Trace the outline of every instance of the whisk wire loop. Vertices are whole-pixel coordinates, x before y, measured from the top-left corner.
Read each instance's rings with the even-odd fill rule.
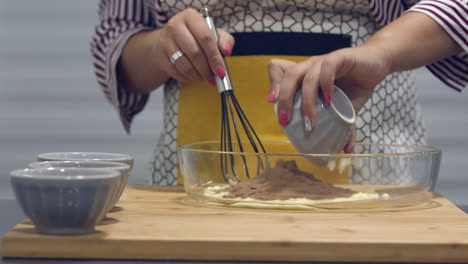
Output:
[[[252,148],[255,153],[267,153],[252,125],[247,118],[234,94],[229,74],[229,69],[225,67],[226,73],[223,78],[215,77],[217,87],[220,94],[222,111],[221,118],[221,138],[220,147],[221,155],[220,164],[222,176],[227,183],[231,185],[241,180],[236,170],[236,159],[234,153],[233,139],[237,140],[238,144],[238,152],[244,153],[246,149],[243,145],[240,128],[244,131]],[[219,40],[214,23],[209,14],[208,8],[204,7],[200,12],[203,16],[214,36],[217,42]],[[257,175],[265,169],[269,167],[269,161],[266,155],[264,164],[261,156],[257,154]],[[246,179],[251,177],[246,155],[241,155],[243,170]],[[232,130],[235,135],[230,134]],[[241,123],[238,125],[236,120]]]
[[[232,171],[232,175],[237,176],[237,173],[234,164],[234,156],[225,154],[225,152],[231,152],[233,151],[231,135],[230,130],[231,130],[229,122],[221,122],[221,140],[220,145],[221,143],[220,150],[222,151],[220,163],[222,174],[225,180],[229,184],[234,184],[230,177],[229,168],[228,164],[231,163],[230,167]],[[229,113],[228,112],[229,110],[225,103],[227,103],[224,96],[221,96],[222,112],[222,120],[228,120]],[[237,178],[236,181],[240,181]]]

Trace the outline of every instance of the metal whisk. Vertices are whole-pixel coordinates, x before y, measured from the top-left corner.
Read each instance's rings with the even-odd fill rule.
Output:
[[[258,136],[241,107],[234,94],[226,62],[226,67],[226,72],[225,77],[221,79],[215,75],[216,85],[220,94],[222,110],[221,134],[220,151],[222,152],[220,161],[222,175],[227,183],[230,184],[240,181],[235,165],[235,156],[229,153],[234,151],[233,145],[233,140],[238,142],[239,152],[244,152],[244,147],[241,140],[240,129],[243,129],[253,149],[257,153],[267,153]],[[201,12],[214,36],[217,42],[219,39],[213,20],[209,14],[208,8],[204,7]],[[260,156],[257,156],[257,174],[268,167],[268,161],[265,155],[265,164]],[[245,156],[241,155],[245,176],[250,179],[248,164]],[[235,135],[230,134],[232,129]],[[241,123],[240,128],[238,123]]]

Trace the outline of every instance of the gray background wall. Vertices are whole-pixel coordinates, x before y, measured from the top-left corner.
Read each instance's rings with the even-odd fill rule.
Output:
[[[131,137],[125,134],[112,107],[106,102],[94,78],[89,51],[89,40],[97,19],[97,1],[91,0],[70,1],[58,0],[46,0],[36,1],[17,0],[13,1],[0,1],[0,198],[14,198],[8,183],[8,171],[23,167],[29,162],[33,161],[38,153],[57,151],[96,151],[126,153],[133,155],[136,160],[134,172],[129,181],[133,184],[144,184],[149,171],[153,148],[156,142],[162,123],[162,103],[160,91],[153,93],[151,99],[144,112],[140,114],[134,122]],[[429,134],[430,144],[444,150],[443,158],[437,190],[459,205],[468,205],[468,92],[458,93],[444,86],[424,69],[419,69],[417,73],[417,84]]]

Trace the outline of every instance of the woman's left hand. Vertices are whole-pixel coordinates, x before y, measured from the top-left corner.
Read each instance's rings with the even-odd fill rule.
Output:
[[[271,60],[268,66],[268,70],[270,79],[270,92],[268,98],[269,102],[278,102],[278,119],[280,124],[284,126],[288,123],[291,117],[291,111],[294,98],[298,87],[302,87],[302,102],[301,111],[303,120],[309,119],[312,127],[314,126],[316,118],[315,104],[319,88],[322,90],[323,98],[326,104],[330,104],[331,99],[333,95],[333,88],[334,84],[341,88],[347,95],[350,99],[356,112],[359,112],[371,95],[375,86],[384,79],[390,70],[385,59],[379,54],[382,52],[375,52],[371,49],[366,49],[361,47],[343,49],[320,56],[314,56],[302,62],[296,63],[288,60],[276,59]],[[350,153],[354,149],[355,135],[355,128],[353,128],[353,132],[351,137],[344,149],[345,152]]]

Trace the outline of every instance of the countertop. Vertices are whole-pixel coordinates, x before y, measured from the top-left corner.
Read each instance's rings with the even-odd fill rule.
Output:
[[[0,263],[5,264],[23,264],[46,263],[85,263],[89,264],[126,263],[139,263],[143,264],[148,263],[206,263],[201,261],[143,261],[127,260],[123,260],[119,261],[113,260],[106,261],[100,260],[52,260],[30,259],[6,259],[0,258]],[[1,216],[0,227],[0,236],[3,237],[5,233],[13,227],[24,218],[24,214],[22,213],[15,200],[0,200],[0,211],[2,212]],[[468,213],[468,204],[463,206],[459,206],[464,212]],[[231,262],[221,262],[224,263],[240,263],[233,261]],[[272,263],[270,262],[255,262],[258,263]]]

